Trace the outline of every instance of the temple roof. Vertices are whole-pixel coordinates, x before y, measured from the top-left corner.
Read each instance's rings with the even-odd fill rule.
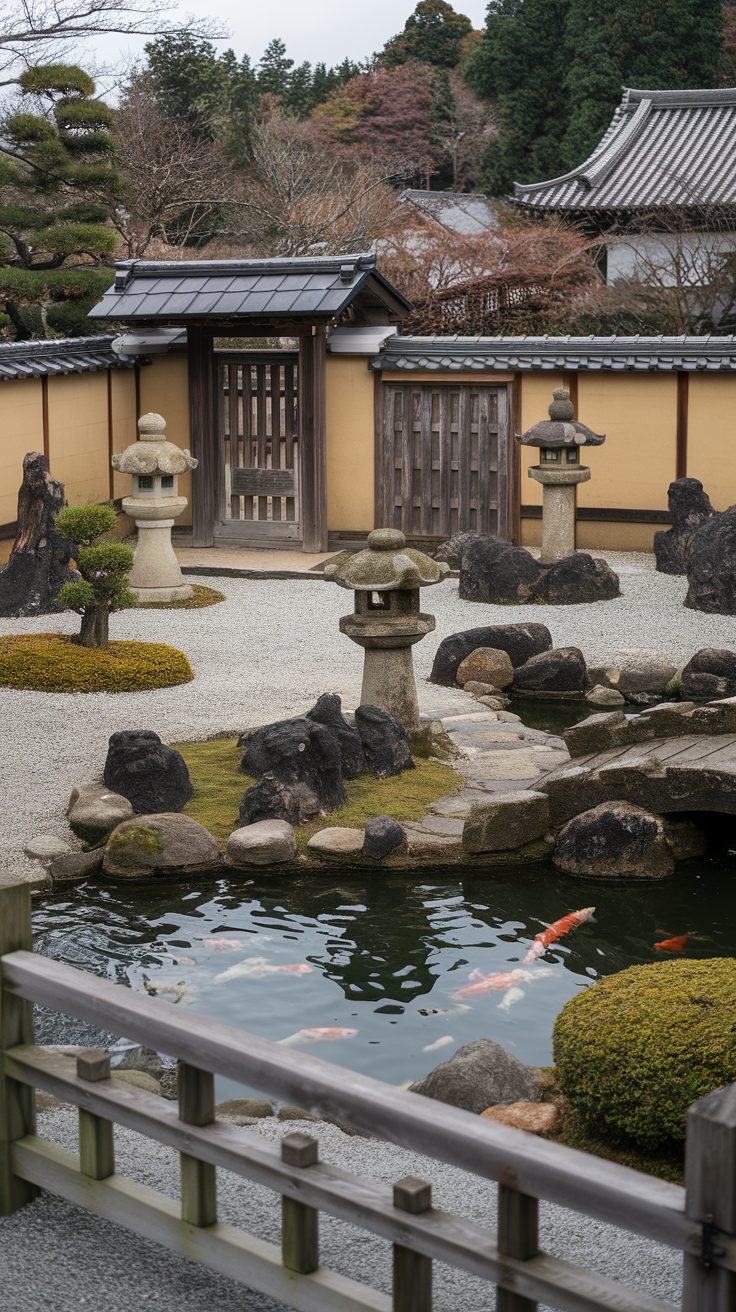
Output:
[[[412,336],[395,335],[387,338],[380,352],[370,364],[377,370],[436,373],[546,370],[636,371],[659,372],[692,371],[736,371],[736,336],[520,336],[516,337]]]
[[[554,179],[533,184],[514,183],[513,202],[526,209],[550,212],[640,211],[675,207],[696,211],[715,206],[736,206],[736,88],[671,91],[649,91],[627,88],[606,133],[590,157],[576,168]]]

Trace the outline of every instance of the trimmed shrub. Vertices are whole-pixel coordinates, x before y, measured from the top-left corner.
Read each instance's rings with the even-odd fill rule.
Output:
[[[707,1093],[736,1079],[736,959],[715,958],[701,961],[678,961],[632,967],[607,978],[569,1000],[557,1018],[554,1030],[554,1054],[558,1083],[586,1128],[598,1136],[618,1142],[630,1141],[649,1151],[684,1141],[688,1106]]]
[[[48,692],[130,692],[170,686],[191,681],[194,675],[186,655],[165,644],[124,641],[110,642],[105,649],[83,647],[68,636],[48,634],[0,636],[0,686]]]

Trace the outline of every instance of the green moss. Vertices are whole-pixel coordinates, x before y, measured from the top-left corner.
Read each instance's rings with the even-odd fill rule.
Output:
[[[648,1152],[630,1145],[623,1146],[610,1143],[586,1130],[577,1115],[569,1105],[562,1108],[560,1119],[549,1137],[559,1143],[597,1157],[620,1164],[679,1185],[684,1184],[684,1154],[682,1147],[656,1153]]]
[[[108,840],[108,846],[116,855],[129,854],[131,849],[137,852],[152,854],[163,852],[166,847],[158,832],[153,827],[142,825],[129,825],[123,829],[115,831]]]
[[[601,981],[569,1001],[555,1021],[554,1050],[558,1081],[585,1130],[615,1143],[632,1143],[649,1152],[684,1141],[687,1108],[701,1096],[736,1079],[736,960],[716,958],[702,961],[680,961],[632,967]]]
[[[347,804],[327,817],[320,816],[297,830],[297,846],[303,850],[310,836],[328,825],[362,828],[368,819],[382,813],[400,820],[420,820],[431,802],[460,788],[462,781],[450,767],[433,760],[419,760],[416,768],[396,777],[379,780],[370,775],[346,782]],[[243,752],[234,738],[217,738],[204,741],[173,744],[186,760],[195,795],[185,808],[185,812],[204,826],[222,844],[237,825],[240,802],[244,791],[256,781],[252,777],[235,773]]]
[[[66,635],[43,634],[0,636],[0,686],[48,692],[125,692],[172,686],[191,681],[194,676],[186,655],[166,644],[115,641],[103,649],[83,647]]]
[[[212,588],[194,584],[192,586],[193,592],[191,597],[168,601],[152,601],[138,602],[138,609],[195,609],[209,607],[225,600],[224,594]]]

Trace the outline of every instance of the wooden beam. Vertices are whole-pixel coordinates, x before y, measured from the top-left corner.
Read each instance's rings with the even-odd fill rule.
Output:
[[[23,883],[0,888],[0,1216],[7,1216],[31,1201],[38,1190],[13,1173],[9,1148],[12,1142],[35,1132],[35,1105],[33,1089],[13,1079],[6,1068],[5,1051],[16,1044],[33,1044],[33,1009],[31,1004],[15,996],[6,986],[3,956],[20,949],[30,950],[32,945],[30,884]]]
[[[521,456],[520,445],[516,440],[516,434],[522,431],[522,375],[517,372],[509,389],[508,439],[509,443],[508,458],[508,510],[507,535],[512,542],[518,543],[521,532]]]
[[[687,477],[688,463],[688,418],[689,396],[689,372],[677,372],[677,407],[676,430],[676,462],[675,479]]]
[[[319,1268],[318,1210],[284,1195],[282,1199],[282,1260],[286,1267],[300,1274],[310,1274]],[[318,1141],[311,1136],[295,1133],[284,1137],[281,1141],[281,1159],[287,1165],[301,1170],[317,1165],[319,1154]]]
[[[207,547],[213,545],[215,512],[218,478],[217,462],[219,457],[217,407],[212,349],[213,332],[210,328],[193,325],[187,327],[190,433],[191,453],[200,462],[192,475],[192,546]]]
[[[108,476],[109,496],[111,502],[114,498],[114,471],[112,467],[112,458],[114,450],[113,398],[112,391],[112,369],[107,369],[106,374],[107,425]]]
[[[80,1167],[82,1173],[96,1180],[106,1179],[114,1173],[114,1147],[112,1122],[99,1116],[85,1108],[79,1107],[79,1145]],[[107,1052],[91,1049],[78,1054],[76,1060],[77,1077],[85,1082],[98,1083],[111,1079],[110,1059]]]
[[[526,1261],[536,1257],[540,1251],[538,1239],[538,1199],[522,1193],[501,1183],[498,1190],[498,1246],[501,1253],[520,1260]],[[497,1294],[496,1306],[497,1312],[536,1312],[537,1303],[520,1294],[500,1288]]]
[[[299,373],[299,443],[301,470],[300,492],[303,551],[308,552],[327,552],[327,512],[325,404],[325,373],[326,339],[323,327],[314,327],[311,332],[301,337]]]
[[[393,1312],[432,1312],[432,1260],[399,1244],[393,1244]],[[410,1176],[395,1183],[393,1190],[393,1204],[397,1210],[414,1215],[426,1214],[432,1210],[432,1188],[430,1183]]]
[[[50,439],[49,416],[49,401],[48,396],[49,378],[45,374],[41,379],[42,424],[43,440],[43,452],[47,459],[50,460]]]
[[[382,374],[375,372],[373,389],[374,423],[374,528],[383,527],[385,498],[384,493],[384,394]]]
[[[216,1168],[190,1153],[182,1152],[180,1156],[181,1202],[181,1216],[183,1221],[198,1227],[213,1226],[217,1220],[216,1191]],[[183,1124],[201,1127],[212,1123],[215,1118],[214,1078],[212,1074],[186,1063],[180,1063],[178,1073],[178,1100],[179,1118]]]
[[[736,1083],[708,1094],[691,1106],[688,1113],[686,1147],[686,1214],[700,1228],[702,1238],[700,1255],[685,1257],[682,1312],[732,1312],[736,1305],[736,1273],[722,1269],[715,1260],[726,1239],[732,1240],[736,1234]]]

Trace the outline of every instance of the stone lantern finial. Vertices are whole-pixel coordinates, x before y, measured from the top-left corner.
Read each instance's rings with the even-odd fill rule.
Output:
[[[591,478],[590,468],[580,464],[579,449],[582,445],[600,446],[605,440],[605,435],[596,433],[573,418],[574,408],[568,389],[561,387],[553,390],[553,399],[548,409],[549,419],[540,421],[517,439],[522,445],[539,447],[540,463],[528,468],[528,476],[543,485],[543,518],[541,563],[550,564],[575,553],[575,486]]]

